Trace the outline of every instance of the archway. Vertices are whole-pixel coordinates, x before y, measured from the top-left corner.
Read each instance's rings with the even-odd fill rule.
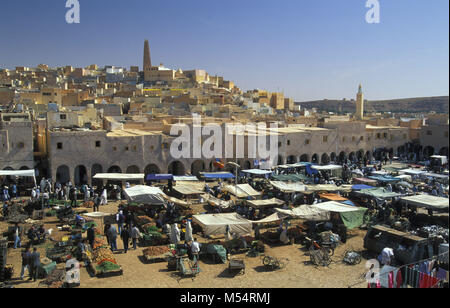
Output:
[[[169,164],[168,168],[168,172],[169,174],[178,175],[185,175],[185,168],[183,164],[179,161],[173,161],[173,162]]]
[[[296,156],[292,155],[290,156],[288,156],[287,159],[286,163],[289,164],[293,164],[297,162]]]
[[[155,164],[150,164],[145,167],[144,172],[145,176],[147,176],[149,174],[160,174],[160,168]]]
[[[319,156],[318,154],[314,154],[312,157],[311,162],[317,164],[319,163]]]
[[[424,157],[428,158],[433,155],[434,155],[434,151],[435,151],[433,147],[429,146],[427,146],[423,151],[423,153]]]
[[[68,166],[64,165],[57,167],[56,176],[56,181],[61,182],[59,183],[64,184],[70,181],[70,171]]]
[[[337,162],[337,158],[336,153],[332,152],[330,155],[330,158],[331,162],[337,163],[335,162]]]
[[[356,152],[352,152],[349,154],[349,158],[351,162],[355,162],[357,158],[356,154],[354,153]]]
[[[300,162],[308,162],[310,161],[309,156],[308,154],[304,154],[300,156]]]
[[[85,166],[84,165],[80,165],[76,167],[74,171],[74,183],[76,186],[84,184],[87,184],[87,170]]]
[[[339,157],[339,159],[338,157],[340,163],[345,163],[347,159],[347,154],[344,152],[340,152]]]
[[[357,157],[358,161],[362,161],[364,158],[365,153],[363,149],[360,149],[357,153]]]
[[[373,160],[372,159],[372,152],[371,151],[367,151],[365,155],[365,159],[369,161]]]
[[[200,160],[195,160],[191,165],[191,174],[195,176],[199,176],[200,172],[203,172],[205,169],[205,165],[204,161]]]
[[[326,165],[330,163],[330,156],[329,158],[328,154],[324,153],[323,155],[322,153],[321,159],[321,163],[322,165]]]
[[[140,170],[138,166],[134,165],[131,166],[130,166],[126,169],[126,173],[129,174],[133,174],[140,173]]]
[[[98,164],[94,164],[92,167],[91,172],[92,186],[94,186],[98,188],[103,186],[103,180],[99,179],[94,179],[94,176],[99,173],[103,173],[103,170],[102,165]]]
[[[113,166],[112,166],[108,169],[107,173],[122,173],[122,171],[120,167],[115,165]]]
[[[449,149],[448,147],[444,147],[440,149],[439,154],[439,155],[443,156],[447,156],[448,158],[449,154]]]

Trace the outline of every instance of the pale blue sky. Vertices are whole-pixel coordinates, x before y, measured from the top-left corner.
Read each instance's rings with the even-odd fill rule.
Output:
[[[65,0],[16,0],[2,2],[0,49],[0,67],[11,68],[21,65],[34,67],[40,63],[56,66],[70,65],[84,67],[90,64],[123,66],[142,65],[143,40],[149,38],[153,65],[163,62],[166,67],[188,69],[199,68],[233,81],[244,90],[258,88],[274,91],[279,90],[298,101],[326,99],[354,98],[359,82],[363,83],[365,95],[368,100],[428,96],[449,95],[449,0],[379,0],[381,7],[381,24],[366,24],[366,0],[230,0],[226,1],[208,0],[119,0],[81,0],[81,24],[69,24],[65,23]]]

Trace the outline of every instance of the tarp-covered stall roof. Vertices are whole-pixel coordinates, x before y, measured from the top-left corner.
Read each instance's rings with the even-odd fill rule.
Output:
[[[270,207],[280,206],[284,205],[285,202],[281,200],[274,198],[270,199],[260,200],[250,200],[246,201],[248,205],[255,208]]]
[[[200,172],[200,175],[204,177],[206,179],[226,179],[235,178],[235,177],[232,173],[226,172],[216,172],[210,173]]]
[[[176,181],[199,181],[197,177],[195,176],[191,176],[185,175],[187,176],[173,176],[173,180]]]
[[[300,183],[288,183],[280,181],[270,181],[270,184],[275,188],[283,192],[303,192],[306,190],[306,186]]]
[[[0,170],[0,176],[16,176],[31,177],[35,177],[35,170]]]
[[[98,173],[92,178],[97,179],[116,180],[144,180],[144,174],[132,174],[112,173]]]
[[[182,185],[177,185],[173,187],[174,190],[183,195],[190,195],[203,194],[204,192],[193,185],[181,184]]]
[[[372,186],[361,184],[357,184],[352,186],[352,190],[357,190],[370,189],[377,188]]]
[[[318,203],[312,206],[321,210],[325,211],[341,213],[358,211],[360,208],[353,206],[348,205],[338,202],[333,201],[330,201],[326,202]]]
[[[430,195],[421,194],[417,195],[400,198],[400,200],[408,205],[412,205],[414,206],[440,210],[449,208],[449,199],[447,198],[439,197]]]
[[[228,225],[230,228],[230,233],[236,233],[239,235],[246,235],[252,233],[252,222],[242,217],[236,213],[222,213],[220,214],[213,214],[193,215],[193,221],[201,226],[206,236],[217,235],[224,235]]]
[[[125,196],[129,201],[134,202],[148,204],[164,204],[164,193],[159,188],[142,185],[137,185],[130,188],[125,189],[124,192]]]
[[[173,175],[171,174],[149,174],[146,176],[146,180],[148,181],[157,180],[171,180],[173,179]]]
[[[272,175],[271,177],[276,180],[279,181],[283,181],[288,182],[286,181],[295,182],[304,182],[308,180],[308,179],[305,175],[297,174],[291,174],[287,175]]]
[[[276,222],[284,219],[288,217],[288,215],[286,215],[280,212],[276,212],[271,215],[266,217],[263,219],[256,221],[252,221],[253,224],[257,224],[270,223]]]
[[[225,185],[225,186],[224,190],[228,191],[230,193],[239,198],[246,198],[250,196],[252,197],[256,197],[261,195],[261,193],[255,190],[248,184],[240,184],[238,185]]]
[[[331,212],[322,210],[311,205],[302,205],[298,207],[290,210],[288,210],[276,208],[275,211],[284,215],[297,219],[301,219],[313,221],[328,221],[330,218],[330,213]]]
[[[335,191],[350,192],[352,187],[352,185],[344,185],[338,186],[331,184],[320,184],[316,185],[306,185],[306,192],[310,192],[327,191]]]
[[[311,168],[317,170],[323,171],[332,170],[338,170],[342,169],[342,166],[336,165],[327,165],[323,166],[317,165],[311,165]]]
[[[323,194],[319,194],[319,196],[321,199],[325,199],[333,201],[344,201],[348,200],[348,199],[341,196],[337,194],[327,193],[321,193]]]
[[[414,175],[420,175],[424,173],[425,173],[425,171],[418,169],[402,169],[404,170],[400,170],[399,173],[403,174]]]
[[[364,184],[372,186],[376,186],[377,182],[377,181],[373,179],[363,178],[353,178],[353,182],[355,183]]]
[[[234,204],[234,203],[232,200],[228,201],[223,200],[215,197],[209,194],[205,194],[203,197],[211,206],[218,207],[225,209],[231,208]]]
[[[398,178],[386,175],[382,176],[378,175],[372,175],[374,176],[370,176],[367,178],[375,180],[379,182],[386,183],[394,183],[400,181],[400,179]]]
[[[265,175],[272,174],[272,171],[265,170],[259,169],[251,169],[247,170],[243,170],[240,172],[245,173],[256,175]]]
[[[402,195],[394,192],[390,192],[387,190],[383,188],[373,188],[371,189],[365,189],[358,191],[353,192],[358,195],[369,197],[373,197],[381,199],[386,199],[390,198],[399,197]]]
[[[364,214],[369,209],[354,206],[332,201],[329,202],[319,203],[312,206],[325,211],[326,211],[339,213],[342,220],[345,226],[349,229],[353,229],[360,226],[364,224]]]

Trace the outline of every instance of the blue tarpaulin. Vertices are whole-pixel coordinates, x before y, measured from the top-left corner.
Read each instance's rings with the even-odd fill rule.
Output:
[[[358,190],[367,189],[371,189],[375,187],[367,185],[361,184],[357,184],[352,186],[352,190]]]
[[[306,164],[305,167],[306,167],[306,171],[308,175],[314,174],[318,174],[319,173],[318,170],[311,168],[311,164]]]
[[[388,183],[399,182],[401,179],[389,176],[384,176],[378,175],[380,176],[370,176],[367,178],[371,179],[376,180],[380,182],[386,182]]]
[[[171,180],[173,179],[173,175],[171,174],[148,174],[146,177],[146,181],[159,180]]]
[[[201,173],[202,176],[207,179],[224,179],[235,178],[235,176],[231,173],[222,172],[218,172],[216,173]]]
[[[348,200],[340,202],[341,203],[352,206],[356,206],[352,201]]]

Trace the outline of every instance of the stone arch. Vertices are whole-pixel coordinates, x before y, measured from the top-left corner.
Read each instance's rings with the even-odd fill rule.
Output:
[[[88,180],[87,171],[86,167],[83,165],[79,165],[75,167],[74,172],[74,183],[76,186],[79,185],[86,184]]]
[[[145,176],[147,176],[149,174],[160,174],[160,168],[155,164],[150,164],[145,167],[144,172]]]
[[[433,147],[429,146],[428,146],[424,148],[423,153],[424,157],[428,158],[429,157],[433,155],[435,151]]]
[[[312,159],[311,157],[311,162],[317,164],[319,163],[319,155],[317,154],[313,154]]]
[[[186,173],[186,169],[183,163],[179,161],[172,161],[168,166],[168,172],[169,174],[178,175],[185,175]]]
[[[448,158],[449,154],[449,149],[448,147],[444,147],[440,149],[439,154],[439,155],[443,156],[447,156]]]
[[[191,174],[195,176],[199,176],[200,172],[206,171],[205,170],[205,162],[201,160],[195,160],[191,165]]]
[[[107,173],[122,173],[122,169],[118,166],[116,165],[111,166],[108,170]]]
[[[304,154],[300,156],[300,162],[309,162],[310,160],[309,156],[308,154]]]
[[[291,155],[287,157],[286,163],[288,164],[292,164],[297,163],[297,157],[295,155]]]
[[[129,174],[141,173],[140,172],[140,170],[138,166],[134,165],[131,166],[130,166],[126,169],[126,173]]]
[[[348,157],[352,163],[353,162],[356,161],[357,157],[355,153],[356,152],[351,152]]]
[[[335,152],[333,152],[330,154],[330,158],[331,162],[332,162],[336,163],[337,161],[337,156]]]
[[[70,171],[69,167],[65,165],[62,165],[58,167],[56,171],[56,181],[58,181],[63,184],[64,184],[70,181]]]
[[[364,159],[365,153],[363,149],[359,149],[361,150],[357,150],[359,151],[356,153],[358,161],[360,161]]]
[[[327,153],[323,153],[321,157],[321,163],[322,165],[326,165],[330,163],[330,158],[328,154]]]
[[[372,160],[373,156],[371,151],[367,151],[365,155],[365,158],[370,161]]]
[[[345,163],[347,159],[348,158],[346,153],[343,151],[341,152],[340,153],[338,159],[340,163]]]
[[[92,186],[101,187],[103,186],[103,180],[99,179],[94,179],[94,176],[98,173],[103,173],[103,169],[102,165],[98,164],[93,164],[91,170],[91,172]]]

